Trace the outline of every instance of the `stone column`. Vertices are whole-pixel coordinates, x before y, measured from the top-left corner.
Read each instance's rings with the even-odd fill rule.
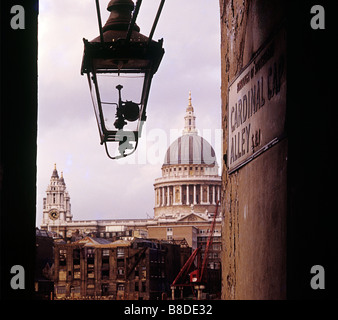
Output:
[[[183,200],[183,194],[182,185],[179,186],[180,194],[180,199],[179,204],[182,205],[183,203],[182,198]]]
[[[165,206],[165,190],[163,186],[162,189],[162,206]]]
[[[157,207],[158,199],[157,189],[155,187],[155,207]]]
[[[200,204],[203,204],[203,195],[202,184],[200,184]]]
[[[210,186],[208,184],[207,189],[207,203],[210,204],[210,200],[209,191]]]
[[[186,204],[189,205],[190,204],[189,193],[189,185],[187,185],[186,188],[186,194],[187,192],[186,199],[187,199]]]
[[[170,188],[171,187],[167,186],[167,206],[171,205],[170,204]]]
[[[157,205],[155,206],[159,207],[161,203],[160,202],[160,188],[157,188],[156,191],[156,197]]]
[[[193,188],[193,203],[194,205],[197,204],[196,201],[196,186],[194,183]]]
[[[215,204],[216,204],[215,199],[215,185],[212,186],[213,190],[213,198],[212,203]]]

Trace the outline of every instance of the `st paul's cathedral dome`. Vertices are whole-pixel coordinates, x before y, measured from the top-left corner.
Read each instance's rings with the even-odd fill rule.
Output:
[[[191,102],[191,93],[189,93],[189,101],[184,119],[185,123],[183,134],[170,145],[165,155],[162,167],[162,177],[155,180],[154,186],[155,190],[155,217],[171,216],[176,218],[179,216],[184,216],[191,213],[203,215],[214,212],[216,203],[220,198],[221,182],[221,178],[218,174],[218,166],[214,149],[207,140],[197,134],[195,123],[194,109]]]

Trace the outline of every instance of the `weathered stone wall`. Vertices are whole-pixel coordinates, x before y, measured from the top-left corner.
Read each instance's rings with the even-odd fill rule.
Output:
[[[285,137],[276,144],[245,165],[230,174],[227,169],[228,164],[223,166],[222,179],[222,206],[224,217],[223,231],[222,286],[222,299],[286,299],[286,229],[287,207],[287,167],[288,141]],[[229,85],[240,73],[262,46],[281,25],[285,16],[284,0],[220,0],[222,84],[221,90],[222,98],[222,110],[224,137],[223,141],[224,159],[226,164],[227,153],[230,152],[227,140],[229,135],[228,120],[228,91]]]

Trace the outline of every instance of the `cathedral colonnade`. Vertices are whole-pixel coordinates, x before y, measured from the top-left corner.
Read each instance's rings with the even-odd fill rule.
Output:
[[[161,186],[155,186],[155,207],[160,207],[176,205],[214,205],[220,200],[220,196],[221,188],[219,184],[209,184],[205,182],[200,182],[193,183],[189,183],[177,184],[168,184]]]

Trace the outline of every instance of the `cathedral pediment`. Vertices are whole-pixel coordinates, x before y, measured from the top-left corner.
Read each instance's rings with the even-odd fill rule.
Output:
[[[189,214],[185,216],[180,219],[176,220],[178,221],[183,222],[208,222],[208,219],[206,219],[194,213],[190,213],[192,214]]]

